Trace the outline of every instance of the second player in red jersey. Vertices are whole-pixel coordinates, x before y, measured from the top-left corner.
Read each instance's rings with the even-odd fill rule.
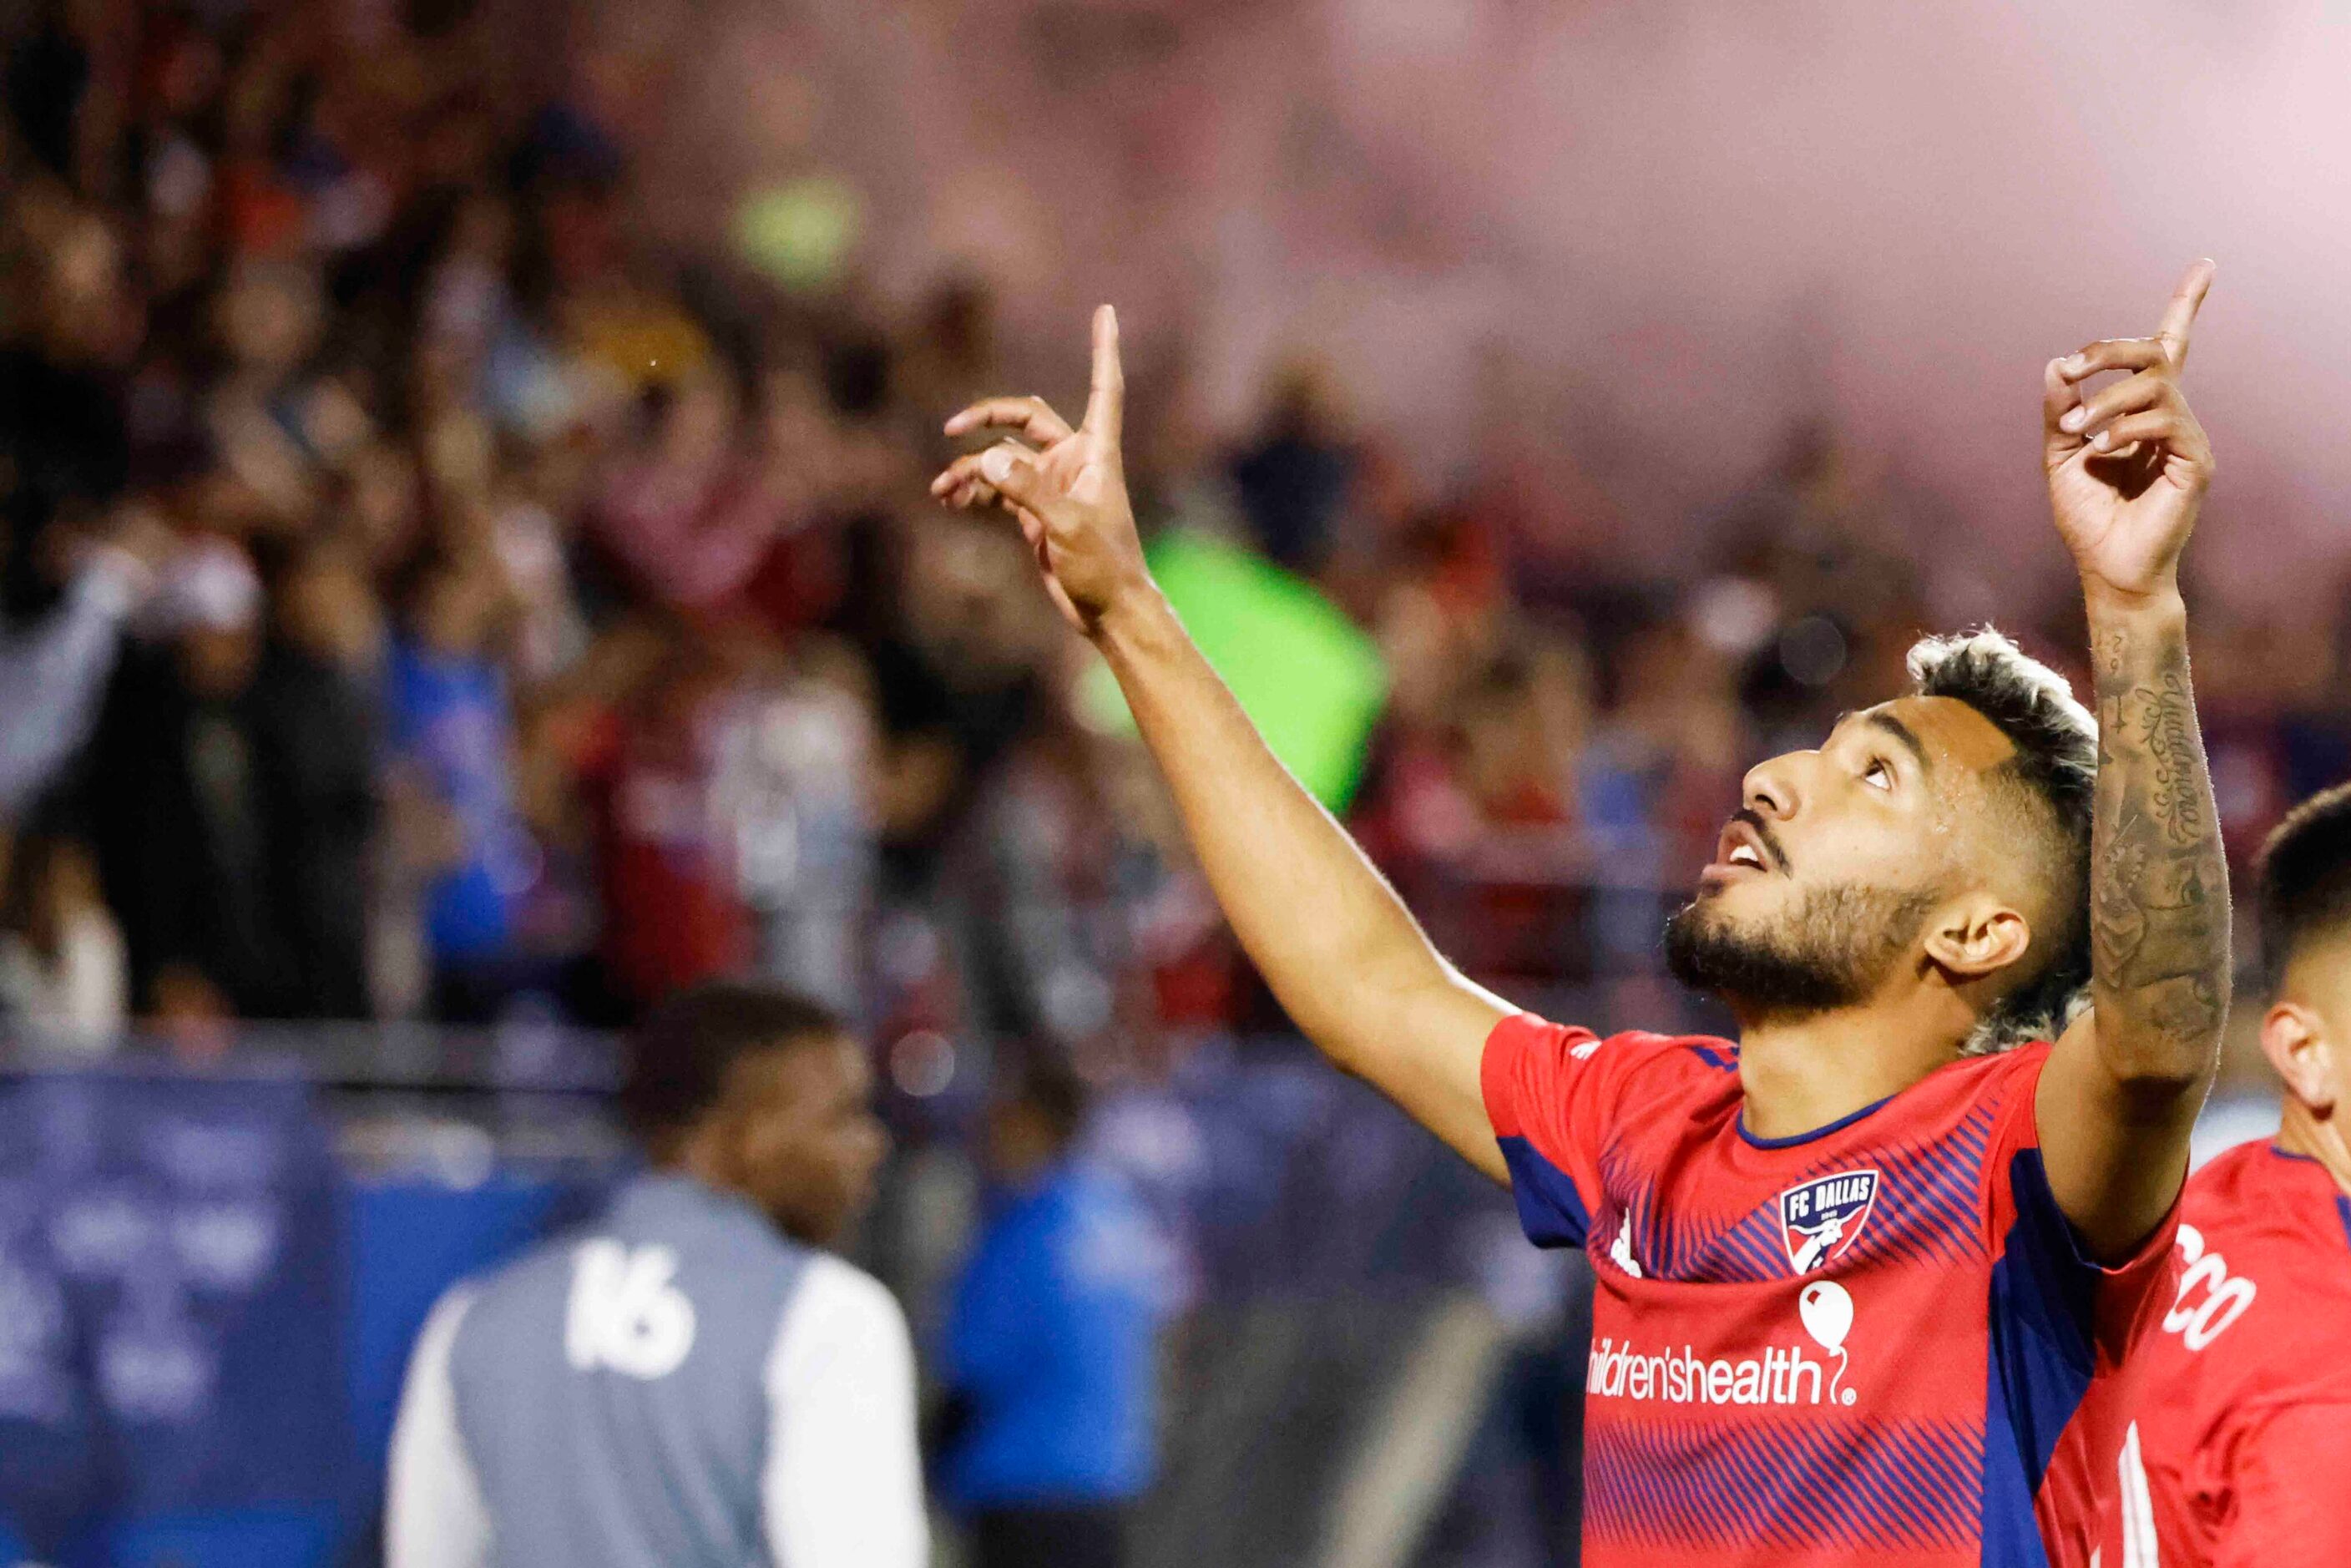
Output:
[[[2212,273],[2201,263],[2185,277],[2155,335],[2093,343],[2043,370],[2043,465],[2054,521],[2081,576],[2096,681],[2095,724],[2062,679],[1995,632],[1923,640],[1911,653],[1911,690],[1839,721],[1823,743],[1755,766],[1694,899],[1667,927],[1674,973],[1728,1006],[1740,1040],[1602,1039],[1530,1019],[1447,965],[1354,844],[1273,757],[1150,579],[1123,479],[1116,318],[1097,313],[1091,402],[1074,428],[1038,398],[988,399],[949,420],[947,433],[1010,432],[1013,438],[956,460],[933,486],[951,505],[1009,510],[1036,555],[1049,598],[1116,676],[1231,926],[1295,1023],[1339,1066],[1365,1077],[1514,1195],[1531,1239],[1592,1248],[1603,1283],[1587,1392],[1586,1568],[2043,1567],[2039,1516],[2050,1459],[2064,1432],[2097,1411],[2101,1379],[2164,1300],[2170,1223],[2227,998],[2227,879],[2192,701],[2177,565],[2202,502],[2211,452],[2178,385],[2191,323]],[[1936,429],[1938,389],[1920,387],[1920,431]]]
[[[2089,1547],[2099,1568],[2339,1568],[2351,1563],[2351,787],[2307,801],[2283,823],[2262,852],[2260,894],[2264,979],[2270,992],[2262,1044],[2285,1086],[2279,1136],[2220,1155],[2189,1181],[2179,1228],[2179,1285],[2160,1326],[2131,1365],[2130,1423],[2090,1472],[2104,1501]]]

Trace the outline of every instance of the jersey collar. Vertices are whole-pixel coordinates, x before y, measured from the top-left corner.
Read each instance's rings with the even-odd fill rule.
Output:
[[[1736,1124],[1739,1135],[1751,1146],[1763,1149],[1780,1149],[1808,1144],[1847,1127],[1872,1114],[1888,1103],[1896,1096],[1888,1095],[1820,1127],[1805,1132],[1770,1139],[1753,1134],[1745,1126],[1743,1106]]]

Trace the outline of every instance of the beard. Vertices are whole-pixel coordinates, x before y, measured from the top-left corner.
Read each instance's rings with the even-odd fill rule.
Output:
[[[1685,987],[1716,996],[1736,1012],[1756,1019],[1800,1018],[1855,1005],[1875,993],[1900,961],[1937,899],[1931,893],[1849,884],[1808,890],[1792,914],[1772,919],[1764,929],[1742,928],[1706,898],[1696,899],[1671,916],[1665,932],[1665,955],[1668,970]]]

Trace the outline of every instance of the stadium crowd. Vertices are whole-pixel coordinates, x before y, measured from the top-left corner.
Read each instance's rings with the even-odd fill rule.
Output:
[[[103,1043],[136,1022],[201,1055],[237,1020],[370,1017],[618,1022],[686,982],[753,973],[824,998],[893,1042],[979,1030],[1053,1040],[1081,1063],[1160,1051],[1186,1027],[1247,1024],[1266,1012],[1185,856],[1137,747],[1081,701],[1084,651],[1058,633],[1016,535],[931,504],[944,414],[1003,381],[990,278],[956,275],[902,308],[846,279],[814,293],[775,287],[731,255],[643,242],[627,135],[603,112],[592,60],[517,60],[468,33],[464,9],[93,4],[49,5],[6,39],[0,331],[0,810],[7,821],[0,1004],[61,1039]],[[1306,577],[1377,639],[1390,686],[1351,817],[1448,951],[1508,993],[1611,1014],[1674,1007],[1647,962],[1659,905],[1703,862],[1744,765],[1892,688],[1916,629],[1984,613],[1990,591],[1910,549],[1966,527],[1816,423],[1792,429],[1777,463],[1701,519],[1680,576],[1644,581],[1571,552],[1500,460],[1436,493],[1405,462],[1405,434],[1364,427],[1326,377],[1302,363],[1274,375],[1253,427],[1210,433],[1179,406],[1138,417],[1131,460],[1147,525],[1221,534]],[[2231,844],[2246,852],[2290,802],[2351,770],[2351,617],[2301,627],[2232,621],[2199,620],[2199,690]],[[2018,633],[2063,665],[2084,639],[2054,555],[2038,604]],[[893,1061],[902,1087],[932,1072],[918,1053]]]

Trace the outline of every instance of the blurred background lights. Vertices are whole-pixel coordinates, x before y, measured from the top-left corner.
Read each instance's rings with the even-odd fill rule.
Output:
[[[916,1030],[899,1037],[890,1047],[888,1062],[891,1080],[900,1092],[913,1098],[928,1099],[944,1092],[955,1077],[957,1062],[956,1048],[945,1036],[935,1030]]]
[[[820,291],[838,278],[858,235],[862,217],[859,199],[846,184],[830,178],[811,176],[752,190],[740,199],[731,229],[737,252],[747,263],[786,289],[802,293]]]

